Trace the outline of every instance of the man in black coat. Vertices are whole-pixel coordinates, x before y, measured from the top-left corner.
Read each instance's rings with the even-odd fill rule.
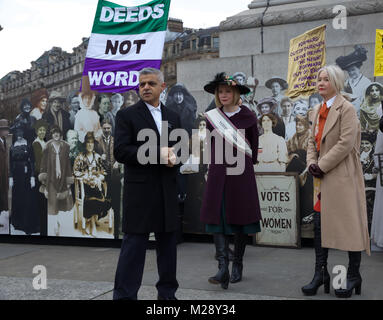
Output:
[[[162,73],[158,69],[148,68],[141,70],[139,78],[139,91],[141,99],[137,104],[119,111],[116,118],[114,154],[117,161],[124,164],[123,224],[122,229],[125,234],[123,240],[115,278],[114,299],[137,299],[137,293],[141,285],[145,260],[146,249],[150,233],[155,232],[157,251],[157,261],[159,280],[156,285],[158,292],[158,299],[174,300],[178,284],[176,277],[177,251],[176,247],[177,215],[178,211],[176,178],[178,166],[175,166],[176,158],[171,147],[178,142],[166,140],[160,143],[160,135],[164,139],[171,131],[180,127],[179,116],[160,103],[159,97],[165,86]],[[139,135],[148,130],[152,133],[152,137],[139,142]],[[150,162],[145,164],[145,158],[149,152],[141,152],[149,145]]]

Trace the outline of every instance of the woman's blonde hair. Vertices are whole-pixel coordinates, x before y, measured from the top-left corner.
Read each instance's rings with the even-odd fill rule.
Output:
[[[234,86],[227,86],[233,90],[233,101],[234,105],[238,105],[241,98],[239,89]],[[215,88],[215,103],[218,107],[222,106],[222,103],[220,102],[218,93],[219,89],[220,86],[225,86],[227,85],[221,84]]]
[[[318,71],[317,80],[317,87],[318,89],[319,82],[319,78],[320,74],[324,71],[326,71],[330,82],[332,86],[338,95],[344,88],[345,78],[345,74],[344,72],[339,66],[335,65],[329,65],[323,67]]]

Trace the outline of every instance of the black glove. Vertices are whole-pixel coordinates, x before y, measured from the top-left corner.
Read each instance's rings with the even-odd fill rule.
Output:
[[[309,173],[316,178],[322,178],[324,175],[324,173],[317,164],[313,164],[311,165],[310,165],[309,169]]]

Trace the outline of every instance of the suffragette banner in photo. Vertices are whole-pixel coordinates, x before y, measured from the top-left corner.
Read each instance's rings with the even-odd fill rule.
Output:
[[[376,77],[380,76],[383,76],[383,29],[377,29],[376,32],[375,54],[375,61],[374,76]]]
[[[160,69],[163,49],[164,45],[170,4],[170,0],[155,0],[143,5],[132,7],[126,7],[107,1],[99,0],[92,31],[90,38],[84,65],[83,76],[89,76],[90,89],[101,92],[123,92],[138,88],[138,72],[142,69],[148,67]]]
[[[300,247],[299,209],[298,200],[298,188],[297,181],[298,175],[294,173],[279,174],[263,173],[257,173],[256,178],[262,218],[261,223],[261,232],[256,234],[256,244],[260,245],[264,245],[288,247]]]
[[[315,92],[317,73],[326,63],[326,58],[325,35],[326,26],[324,25],[311,30],[299,36],[290,40],[290,44],[288,68],[287,83],[288,81],[288,90],[285,94],[292,99],[301,95],[310,95]]]

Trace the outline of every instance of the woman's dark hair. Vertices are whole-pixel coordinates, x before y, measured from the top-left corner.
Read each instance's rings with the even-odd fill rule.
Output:
[[[50,134],[53,135],[55,133],[60,133],[58,134],[62,135],[62,132],[59,126],[55,125],[50,129]]]
[[[87,132],[84,139],[84,144],[89,143],[87,142],[91,141],[95,142],[96,140],[93,132]]]
[[[25,111],[23,110],[26,105],[29,105],[31,108],[32,111],[32,105],[29,99],[25,98],[21,101],[20,106],[20,111],[23,112]]]
[[[372,88],[373,86],[374,88],[374,86],[378,88],[379,91],[381,96],[383,96],[383,86],[381,85],[375,84],[377,83],[373,83],[371,84],[367,87],[366,94],[366,95],[370,95]]]
[[[265,113],[267,114],[262,114],[262,115],[259,119],[259,123],[262,128],[262,122],[263,118],[267,116],[272,122],[272,127],[274,128],[277,124],[277,119],[274,114],[270,113]]]

